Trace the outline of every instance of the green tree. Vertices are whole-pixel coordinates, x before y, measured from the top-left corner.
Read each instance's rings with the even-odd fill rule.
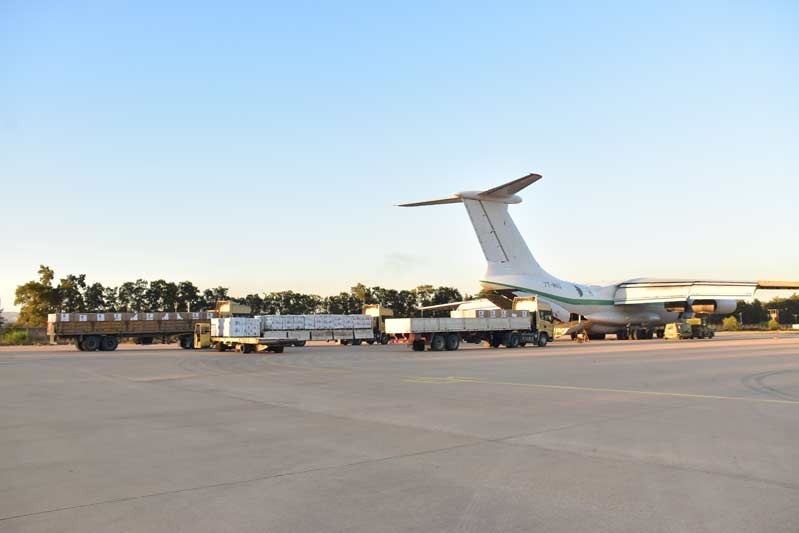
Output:
[[[373,289],[377,289],[380,290],[379,286],[371,289],[362,284],[361,282],[350,288],[350,294],[357,300],[363,304],[372,303],[378,303],[373,294]]]
[[[82,310],[89,312],[96,312],[109,310],[105,300],[105,289],[101,283],[94,283],[87,286],[83,293],[84,307]]]
[[[730,316],[723,319],[723,329],[727,331],[737,331],[741,328],[735,316]]]
[[[771,330],[779,330],[780,328],[780,324],[777,320],[773,319],[771,319],[768,323],[768,329]]]
[[[350,293],[342,292],[337,296],[330,296],[324,300],[324,309],[327,313],[336,314],[357,314],[361,312],[361,302]]]
[[[60,298],[60,310],[64,312],[78,312],[85,311],[85,304],[82,292],[86,289],[85,274],[77,275],[71,274],[61,279],[57,290]]]
[[[1,330],[5,322],[5,318],[3,315],[4,310],[2,306],[2,304],[0,301],[0,328]]]
[[[39,281],[30,281],[16,288],[14,304],[21,306],[19,317],[17,321],[20,325],[32,327],[46,326],[47,314],[58,312],[61,301],[58,289],[53,287],[54,271],[45,265],[41,265],[38,271]]]
[[[146,301],[145,296],[148,288],[148,284],[144,279],[139,279],[134,282],[124,282],[119,288],[117,298],[119,307],[128,312],[139,311],[144,311],[146,306]]]
[[[759,324],[765,322],[769,319],[768,311],[760,300],[756,299],[750,303],[739,299],[735,315],[741,314],[742,318],[742,324]]]
[[[203,305],[205,309],[215,309],[217,301],[229,300],[230,298],[228,294],[228,288],[219,286],[212,289],[205,289],[203,292]]]
[[[192,311],[200,308],[202,304],[202,301],[200,297],[200,291],[191,281],[182,281],[177,284],[177,306],[178,310]]]
[[[105,304],[106,310],[117,310],[119,306],[117,299],[117,288],[113,287],[105,287],[103,295],[103,300]]]

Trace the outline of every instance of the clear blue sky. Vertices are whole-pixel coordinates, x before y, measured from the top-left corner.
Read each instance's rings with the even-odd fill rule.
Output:
[[[492,186],[534,171],[545,178],[525,192],[525,203],[511,208],[537,259],[554,274],[586,283],[634,277],[799,278],[799,37],[799,9],[795,2],[674,2],[562,3],[370,2],[4,2],[0,5],[0,207],[4,224],[0,257],[0,299],[11,310],[15,286],[33,277],[40,262],[55,268],[57,277],[77,272],[108,285],[136,278],[191,279],[203,287],[222,284],[238,294],[285,289],[332,294],[359,282],[401,288],[428,282],[474,292],[485,263],[462,206],[408,210],[392,204]]]

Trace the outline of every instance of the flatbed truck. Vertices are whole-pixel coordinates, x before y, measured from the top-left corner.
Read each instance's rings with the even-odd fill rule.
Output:
[[[64,339],[71,340],[77,349],[83,351],[116,351],[120,338],[132,338],[141,344],[151,344],[156,338],[166,344],[177,340],[183,349],[193,348],[192,338],[195,325],[200,323],[209,324],[211,319],[218,315],[216,311],[200,312],[138,312],[126,313],[118,312],[96,313],[56,313],[48,315],[47,333],[52,344]]]
[[[544,348],[554,336],[554,327],[551,307],[546,303],[538,300],[534,297],[514,298],[513,309],[486,313],[476,310],[467,313],[474,316],[463,316],[467,311],[453,311],[454,318],[421,318],[387,319],[385,325],[386,333],[390,335],[395,343],[406,344],[414,351],[423,351],[428,348],[432,351],[457,350],[462,342],[479,344],[484,342],[493,348],[504,346],[508,348],[516,348],[531,344]]]

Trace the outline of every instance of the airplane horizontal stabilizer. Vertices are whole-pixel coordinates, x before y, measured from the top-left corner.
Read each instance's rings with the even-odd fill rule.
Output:
[[[400,207],[410,207],[425,206],[447,204],[459,203],[463,200],[457,196],[452,197],[425,201],[401,204],[397,205]]]
[[[513,195],[542,178],[542,175],[532,173],[504,184],[479,193],[479,196],[484,197],[507,197]]]

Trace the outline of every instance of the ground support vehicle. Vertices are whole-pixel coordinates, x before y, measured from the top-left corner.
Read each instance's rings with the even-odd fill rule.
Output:
[[[691,338],[713,338],[715,334],[715,331],[713,327],[709,325],[706,317],[693,317],[684,321],[691,327],[692,333]]]
[[[163,343],[169,343],[177,340],[185,350],[193,347],[192,338],[195,325],[200,323],[209,324],[211,319],[217,315],[215,311],[208,312],[146,312],[124,313],[118,312],[96,313],[56,313],[48,315],[47,331],[51,343],[64,339],[71,339],[78,350],[85,351],[112,351],[116,349],[121,338],[134,338],[138,344],[150,344],[157,338]]]
[[[670,323],[665,326],[665,333],[664,335],[665,339],[687,339],[692,337],[692,329],[690,325],[683,321],[680,322]]]
[[[414,351],[423,351],[428,347],[431,351],[458,350],[461,342],[478,343],[486,342],[495,349],[501,346],[516,348],[531,343],[543,347],[550,340],[547,332],[539,332],[531,327],[530,315],[504,318],[424,318],[386,319],[386,332],[393,336],[394,342],[406,344]]]
[[[372,327],[374,339],[365,341],[369,344],[373,344],[377,342],[384,345],[389,343],[390,335],[385,332],[385,320],[394,317],[394,313],[392,309],[383,307],[378,304],[365,304],[362,309],[362,314],[371,317],[372,321]]]

